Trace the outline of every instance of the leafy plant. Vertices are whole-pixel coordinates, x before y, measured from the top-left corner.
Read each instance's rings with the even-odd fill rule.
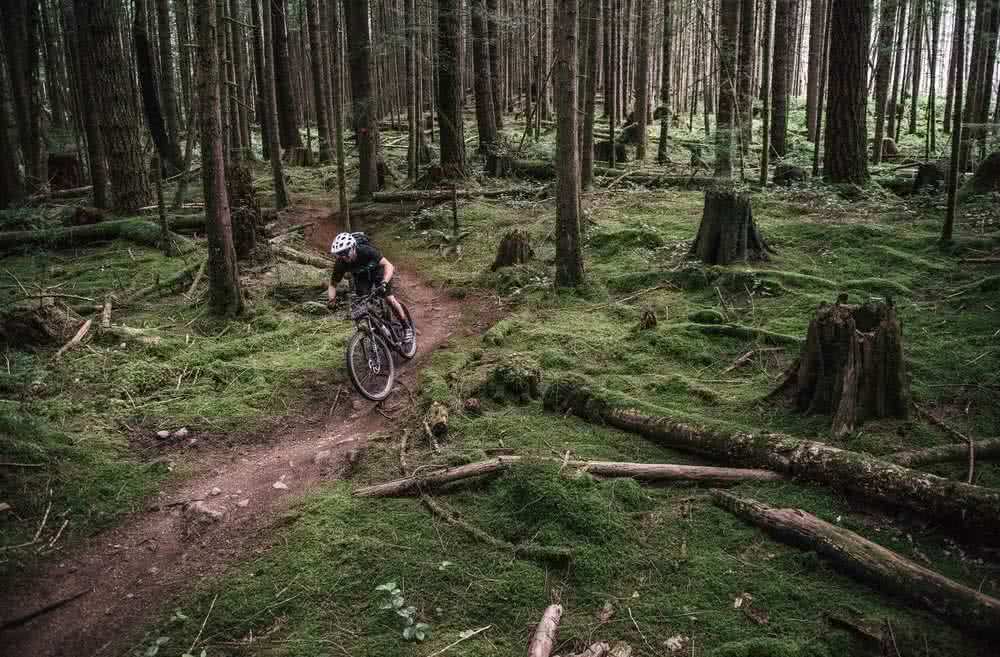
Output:
[[[431,637],[431,629],[428,624],[416,622],[416,607],[406,605],[403,594],[395,582],[389,582],[375,587],[375,592],[385,592],[386,600],[380,605],[380,609],[393,611],[403,620],[404,626],[401,634],[405,640],[412,640],[423,641]]]

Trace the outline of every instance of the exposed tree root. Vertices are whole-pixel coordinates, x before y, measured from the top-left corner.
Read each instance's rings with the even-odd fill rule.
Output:
[[[981,531],[992,539],[1000,533],[1000,490],[951,481],[931,474],[911,470],[870,455],[836,448],[818,441],[799,439],[785,434],[718,431],[684,423],[662,415],[652,415],[637,408],[633,402],[594,390],[576,381],[562,381],[550,385],[545,396],[545,408],[558,412],[572,412],[586,419],[605,422],[614,427],[639,434],[668,447],[689,451],[747,467],[761,467],[829,485],[871,500]]]
[[[751,499],[740,498],[722,491],[714,491],[712,497],[715,504],[791,543],[808,550],[814,550],[831,560],[836,567],[882,591],[888,591],[906,598],[940,615],[955,625],[982,635],[1000,636],[1000,601],[947,578],[843,528],[835,526],[799,509],[777,509]]]

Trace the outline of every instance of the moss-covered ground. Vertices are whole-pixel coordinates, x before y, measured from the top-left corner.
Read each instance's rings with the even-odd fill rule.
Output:
[[[451,406],[451,432],[435,454],[412,426],[408,467],[477,461],[499,447],[527,456],[684,463],[701,461],[621,432],[545,412],[538,400],[508,400],[482,389],[482,415],[462,412],[465,399],[479,394],[483,371],[506,361],[538,368],[543,384],[568,374],[586,377],[605,388],[700,423],[781,431],[828,440],[829,418],[799,416],[760,399],[779,382],[817,305],[847,291],[853,300],[892,296],[902,320],[913,395],[917,401],[971,436],[995,436],[1000,426],[997,328],[1000,322],[997,287],[973,285],[993,272],[958,258],[996,247],[997,209],[987,204],[965,207],[956,248],[942,252],[935,241],[944,215],[937,199],[895,199],[874,188],[852,203],[819,184],[753,193],[754,217],[777,252],[769,262],[719,271],[695,270],[684,258],[701,216],[701,193],[633,189],[626,185],[585,196],[584,253],[588,284],[576,293],[552,291],[554,207],[547,199],[461,203],[462,254],[441,256],[435,230],[450,231],[450,209],[441,207],[379,225],[374,236],[390,257],[405,262],[434,284],[500,297],[509,315],[484,336],[456,337],[430,358],[420,376],[419,399]],[[637,655],[780,656],[882,654],[830,617],[886,629],[902,655],[993,655],[995,647],[955,630],[938,617],[839,573],[814,554],[785,546],[710,504],[705,489],[685,486],[651,487],[624,480],[598,481],[539,459],[498,477],[437,496],[439,502],[503,541],[572,547],[574,558],[568,563],[535,562],[483,544],[431,514],[417,499],[357,499],[351,487],[399,476],[399,443],[379,440],[351,482],[340,482],[306,497],[266,541],[267,547],[217,578],[208,579],[150,630],[137,652],[168,636],[163,652],[179,654],[196,639],[209,655],[437,655],[472,630],[486,629],[443,654],[521,655],[543,609],[554,600],[565,605],[557,652],[567,655],[597,640],[627,641]],[[326,319],[294,314],[268,302],[225,330],[181,303],[149,310],[148,325],[172,324],[171,356],[115,360],[113,344],[102,362],[117,363],[115,375],[88,382],[93,400],[67,394],[13,402],[15,410],[78,438],[83,418],[122,440],[111,419],[135,417],[133,404],[158,403],[150,418],[208,418],[224,424],[292,408],[301,391],[282,385],[342,348]],[[914,520],[819,487],[793,482],[739,484],[733,492],[780,506],[801,507],[990,595],[1000,596],[997,554],[976,546],[973,537],[952,538],[933,522]],[[954,441],[916,417],[867,423],[839,444],[876,455]],[[530,233],[537,260],[509,270],[488,271],[500,236],[513,227]],[[381,606],[387,595],[376,587],[392,582],[432,634],[422,642],[403,639],[406,620]],[[771,332],[753,340],[704,333],[699,326],[722,321]],[[170,393],[185,367],[203,370],[205,390],[182,386],[183,402]],[[1000,487],[1000,468],[980,462],[975,483]],[[930,470],[953,479],[964,477],[965,464],[941,464]],[[25,361],[22,378],[65,367]],[[657,328],[640,332],[636,325],[646,307],[657,314]],[[84,349],[66,360],[83,363],[98,358]],[[187,330],[198,331],[198,350],[185,346]],[[751,349],[755,354],[744,367],[726,369]],[[543,140],[530,155],[551,155],[551,144]],[[163,379],[144,392],[137,383]]]

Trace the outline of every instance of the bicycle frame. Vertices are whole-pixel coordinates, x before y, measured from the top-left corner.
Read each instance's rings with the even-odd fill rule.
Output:
[[[357,330],[373,335],[380,335],[395,351],[402,351],[402,339],[385,319],[391,312],[383,295],[376,293],[371,293],[367,295],[353,297],[350,304],[350,315],[356,326]]]

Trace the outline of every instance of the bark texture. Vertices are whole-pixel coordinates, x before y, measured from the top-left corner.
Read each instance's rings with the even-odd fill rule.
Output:
[[[872,159],[873,164],[878,164],[882,161],[885,132],[886,107],[892,69],[894,28],[897,9],[897,0],[883,0],[881,8],[874,87],[875,97],[875,128]]]
[[[556,0],[556,23],[561,27],[554,36],[555,53],[554,68],[557,103],[557,208],[556,231],[556,285],[562,287],[574,287],[582,283],[584,275],[580,238],[580,189],[576,67],[578,59],[577,54],[577,0]]]
[[[449,177],[465,177],[465,152],[464,129],[462,117],[463,95],[461,85],[460,57],[462,40],[462,24],[459,0],[438,0],[438,35],[437,102],[440,133],[440,150],[441,166],[445,175]]]
[[[133,38],[136,65],[144,113],[151,137],[162,162],[165,166],[166,175],[173,175],[182,169],[183,161],[179,147],[167,130],[160,101],[157,72],[155,68],[154,54],[147,27],[149,20],[147,0],[134,0]]]
[[[530,239],[527,231],[516,229],[505,234],[499,243],[495,259],[491,267],[491,272],[498,269],[528,262],[535,256],[530,243]]]
[[[719,42],[718,47],[720,83],[716,120],[715,151],[715,176],[728,178],[732,176],[732,140],[737,87],[736,70],[737,60],[740,10],[740,0],[720,0]]]
[[[276,95],[281,145],[285,150],[303,146],[298,129],[297,109],[292,87],[293,83],[288,42],[287,13],[288,5],[286,0],[264,0],[265,7],[270,7],[272,27],[272,46],[274,54],[274,79]],[[362,3],[348,0],[347,5],[364,4],[367,10],[367,0]]]
[[[787,149],[788,84],[793,60],[791,49],[795,27],[795,17],[798,4],[797,0],[775,0],[775,21],[773,43],[773,69],[771,77],[770,149],[773,154],[779,157],[785,157]]]
[[[258,20],[261,27],[261,38],[264,60],[263,78],[260,83],[264,102],[264,120],[268,149],[274,187],[275,204],[278,209],[286,208],[289,203],[284,177],[279,134],[274,81],[274,63],[271,14],[264,6]],[[266,4],[270,0],[263,0]],[[256,10],[261,8],[255,5]]]
[[[707,264],[717,264],[724,265],[736,262],[746,262],[767,260],[770,248],[760,234],[753,217],[749,194],[726,191],[709,190],[705,192],[703,216],[698,233],[691,247],[689,255],[698,259]]]
[[[875,586],[881,592],[890,592],[928,609],[961,628],[985,636],[1000,636],[1000,601],[945,577],[851,531],[828,523],[800,509],[774,508],[760,502],[716,490],[712,495],[715,504],[764,529],[785,541],[807,550],[814,550],[830,560],[835,567],[860,580]]]
[[[473,44],[474,76],[474,86],[479,142],[479,153],[486,155],[494,145],[497,133],[492,78],[490,67],[489,45],[487,35],[486,0],[473,0],[470,7]]]
[[[832,4],[830,34],[831,43],[836,44],[836,56],[831,58],[828,73],[828,102],[824,140],[824,174],[831,182],[865,184],[869,177],[867,163],[867,128],[866,121],[869,37],[871,21],[871,0],[830,0]]]

